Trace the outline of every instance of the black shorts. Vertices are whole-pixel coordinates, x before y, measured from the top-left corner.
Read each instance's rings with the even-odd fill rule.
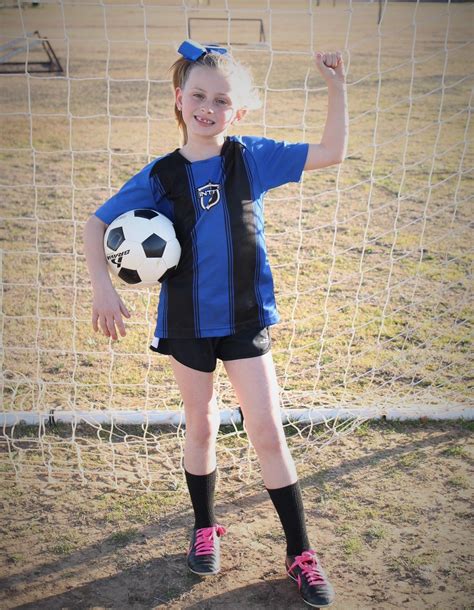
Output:
[[[268,327],[243,330],[235,334],[221,337],[197,338],[155,338],[149,349],[162,354],[171,355],[182,364],[191,368],[204,372],[214,372],[217,358],[223,361],[256,357],[267,353],[271,348],[271,339]]]

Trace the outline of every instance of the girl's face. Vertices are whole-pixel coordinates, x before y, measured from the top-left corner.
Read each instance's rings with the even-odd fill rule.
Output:
[[[184,121],[186,125],[189,137],[193,134],[199,136],[216,136],[225,132],[230,125],[243,117],[246,111],[238,107],[238,94],[232,78],[227,77],[217,69],[200,66],[195,66],[191,71],[183,88],[176,88],[176,106],[181,110]]]

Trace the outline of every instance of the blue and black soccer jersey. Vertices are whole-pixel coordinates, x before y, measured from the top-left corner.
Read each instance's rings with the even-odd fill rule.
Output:
[[[263,327],[277,323],[279,319],[275,301],[273,280],[268,260],[264,235],[263,196],[266,191],[286,183],[300,180],[308,152],[308,144],[279,142],[265,138],[232,136],[226,138],[220,155],[202,161],[190,162],[177,150],[148,164],[94,213],[107,224],[126,211],[139,208],[152,208],[165,215],[173,222],[182,251],[178,266],[161,284],[155,338],[199,338],[230,335],[253,326]]]

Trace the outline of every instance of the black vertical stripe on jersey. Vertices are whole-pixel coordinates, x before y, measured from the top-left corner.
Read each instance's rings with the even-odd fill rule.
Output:
[[[194,311],[195,329],[197,329],[196,337],[201,338],[199,303],[199,276],[198,253],[196,240],[192,237],[195,236],[195,232],[193,228],[191,236],[191,243],[193,254],[193,303],[195,304]],[[199,216],[199,204],[197,200],[197,191],[190,163],[186,163],[185,168],[187,173],[189,186],[195,211],[196,220]]]
[[[232,236],[231,224],[228,205],[223,203],[223,214],[225,225],[226,246],[227,254],[228,291],[229,315],[230,334],[235,333],[235,324],[234,295],[233,272]],[[225,178],[224,156],[221,160],[222,166],[222,176]],[[226,199],[225,191],[222,198],[224,203]]]
[[[151,175],[157,174],[164,190],[164,196],[173,203],[174,211],[174,225],[177,238],[181,246],[181,255],[176,272],[176,276],[172,276],[168,279],[167,284],[166,332],[168,337],[176,337],[185,336],[199,336],[199,330],[195,325],[195,302],[193,296],[195,265],[192,240],[192,229],[196,222],[196,213],[193,202],[193,198],[186,168],[186,159],[176,151],[159,160],[152,169]]]
[[[233,259],[232,263],[233,275],[234,322],[236,331],[249,322],[259,320],[259,309],[255,289],[257,250],[256,222],[255,217],[252,190],[243,155],[243,147],[240,143],[232,141],[230,146],[226,147],[224,154],[225,184],[225,196],[229,212],[230,221]]]
[[[265,319],[262,296],[260,290],[260,282],[259,284],[261,267],[261,253],[260,246],[258,246],[259,234],[261,230],[261,225],[257,222],[259,217],[257,213],[255,217],[255,229],[256,249],[255,282],[255,294],[258,306],[261,327],[265,326]],[[247,156],[242,156],[250,183],[252,187],[252,174],[249,166]],[[252,191],[252,195],[254,198],[253,189]],[[263,223],[263,216],[262,221]]]

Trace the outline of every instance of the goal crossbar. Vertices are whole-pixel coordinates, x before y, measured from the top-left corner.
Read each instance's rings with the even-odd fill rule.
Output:
[[[227,18],[213,18],[189,17],[187,21],[187,32],[188,38],[192,38],[191,29],[191,21],[203,21],[208,22],[212,21],[237,22],[257,22],[259,25],[259,43],[265,43],[266,41],[263,19],[259,18],[235,18],[233,17],[229,19]],[[226,44],[231,41],[224,41],[215,40],[211,41],[208,41],[209,45],[212,41],[213,44]],[[233,42],[231,43],[236,45],[240,44],[244,44],[246,43]]]
[[[425,419],[438,420],[474,420],[474,409],[462,404],[453,403],[444,406],[443,410],[434,405],[407,405],[403,407],[374,406],[369,408],[354,407],[295,409],[280,409],[282,424],[294,423],[318,424],[335,420],[373,420],[377,419],[392,420],[421,420]],[[146,410],[111,411],[97,410],[79,411],[51,410],[47,412],[39,411],[0,413],[0,426],[9,428],[18,425],[69,424],[85,423],[92,425],[162,425],[185,426],[186,422],[184,411],[166,410]],[[244,419],[239,408],[219,410],[221,426],[242,424]]]

